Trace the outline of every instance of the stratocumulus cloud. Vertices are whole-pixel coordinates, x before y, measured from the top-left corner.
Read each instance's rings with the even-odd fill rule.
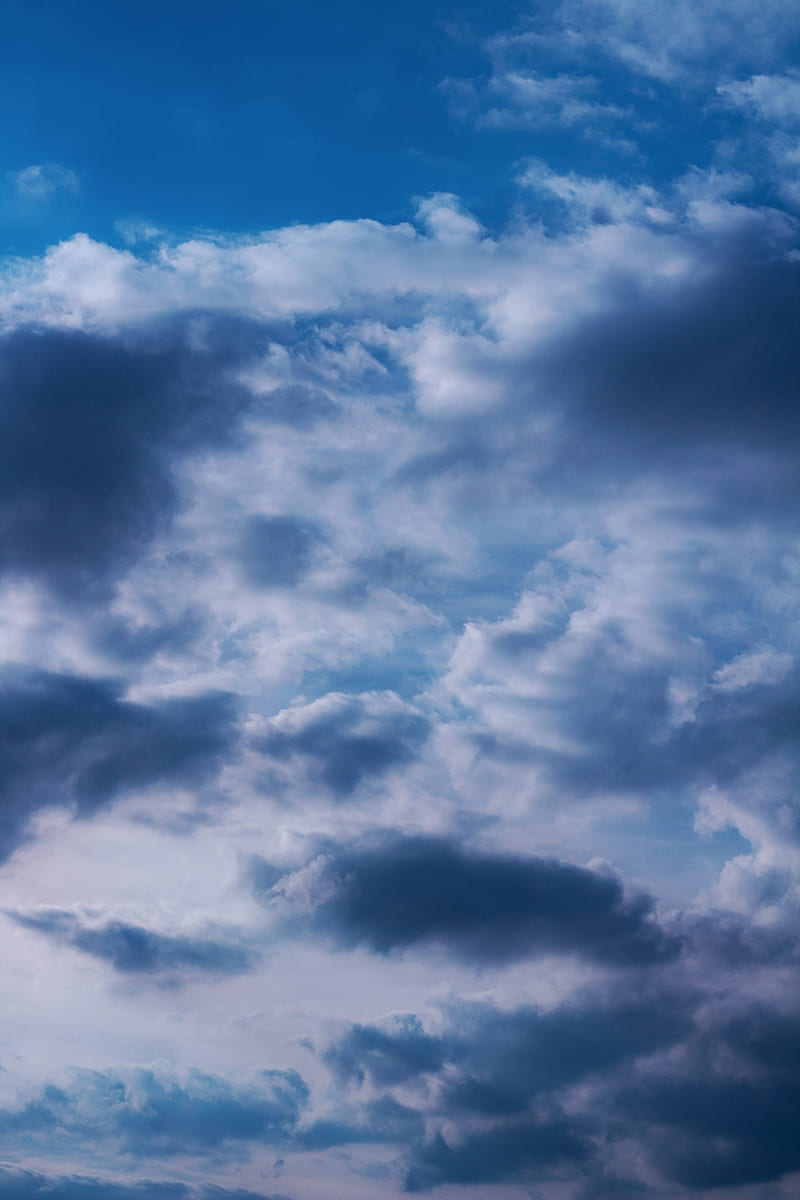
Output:
[[[663,10],[642,0],[560,0],[537,9],[454,0],[389,13],[360,4],[226,5],[119,3],[60,14],[51,6],[16,6],[4,32],[0,88],[15,119],[0,196],[9,257],[0,264],[0,865],[6,958],[0,986],[0,1197],[13,1200],[387,1200],[428,1191],[455,1200],[793,1200],[800,1180],[800,957],[798,404],[799,18],[779,0],[683,0]]]
[[[276,715],[251,733],[251,745],[279,768],[286,763],[297,772],[298,764],[303,763],[312,779],[317,777],[334,796],[346,797],[372,777],[380,777],[392,768],[414,761],[429,734],[430,722],[422,713],[403,703],[393,693],[356,696],[331,693],[307,706],[295,706]]]
[[[422,943],[444,948],[469,961],[494,962],[549,953],[573,953],[618,966],[649,964],[677,957],[681,942],[663,931],[652,917],[652,902],[647,896],[626,896],[618,878],[547,859],[529,859],[465,851],[442,838],[380,838],[320,856],[295,874],[276,880],[273,867],[255,862],[251,872],[257,891],[280,906],[288,902],[287,924],[301,934],[306,924],[310,932],[345,946],[363,945],[384,954]],[[260,885],[264,874],[267,890]]]
[[[11,918],[23,927],[42,933],[56,943],[67,945],[110,964],[117,971],[124,974],[146,977],[180,978],[185,973],[206,973],[213,975],[237,974],[251,968],[254,955],[232,937],[226,940],[220,938],[167,934],[117,919],[95,924],[83,922],[74,914],[57,910],[46,911],[38,913],[10,913]]]
[[[0,566],[4,571],[41,575],[56,589],[91,593],[135,559],[164,526],[179,502],[171,468],[176,457],[198,445],[227,437],[243,394],[224,379],[225,360],[232,351],[212,345],[192,350],[179,326],[121,338],[94,335],[82,330],[22,329],[6,332],[0,348],[0,372],[3,384],[2,532]]]
[[[43,1175],[33,1171],[0,1165],[0,1195],[19,1200],[40,1200],[45,1196],[57,1200],[285,1200],[278,1195],[266,1196],[263,1192],[256,1193],[237,1189],[232,1190],[213,1186],[194,1186],[175,1180],[146,1180],[129,1183],[119,1183],[107,1178],[73,1175],[60,1177]]]
[[[229,1142],[263,1140],[269,1143],[284,1142],[296,1124],[307,1099],[307,1088],[296,1071],[263,1071],[253,1081],[237,1086],[217,1077],[192,1070],[179,1075],[161,1070],[138,1068],[124,1073],[79,1071],[65,1088],[49,1085],[20,1108],[0,1112],[0,1135],[8,1144],[25,1140],[34,1146],[41,1135],[67,1145],[75,1139],[100,1142],[107,1139],[127,1154],[167,1158],[190,1151],[202,1155],[214,1153]]]
[[[3,711],[6,752],[0,782],[2,797],[2,849],[7,855],[25,835],[28,820],[38,807],[64,805],[81,815],[91,815],[119,793],[161,782],[196,786],[214,770],[235,736],[231,698],[222,694],[174,699],[155,706],[131,704],[121,699],[117,687],[108,681],[19,668],[6,673],[0,705]]]

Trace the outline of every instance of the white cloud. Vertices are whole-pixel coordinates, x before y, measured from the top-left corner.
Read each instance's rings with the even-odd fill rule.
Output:
[[[800,121],[800,75],[792,72],[781,75],[755,75],[751,78],[717,86],[717,91],[726,104],[760,120],[774,122],[780,125],[791,125]]]
[[[600,81],[593,74],[568,71],[552,74],[538,66],[539,39],[533,34],[498,34],[486,43],[484,48],[491,65],[487,76],[474,79],[447,78],[438,85],[454,117],[475,122],[479,128],[500,130],[561,128],[597,132],[618,125],[621,119],[632,117],[631,111],[604,99]]]
[[[593,43],[637,72],[669,81],[696,73],[703,77],[711,71],[742,62],[768,63],[781,56],[790,42],[800,31],[800,17],[794,7],[779,0],[680,0],[668,6],[634,0],[566,0],[559,8],[559,19],[574,37]]]
[[[626,114],[617,106],[601,102],[593,97],[598,84],[593,78],[565,75],[547,77],[525,70],[508,70],[503,73],[493,75],[487,86],[486,108],[478,117],[479,126],[497,129],[553,126],[586,128],[615,121]]]
[[[527,164],[518,181],[523,185],[552,195],[567,205],[573,214],[582,215],[589,223],[631,221],[642,221],[660,225],[670,224],[673,218],[655,189],[642,183],[628,187],[610,179],[588,179],[574,173],[558,174],[541,162],[534,161]]]
[[[55,163],[32,164],[30,166],[9,173],[9,177],[17,193],[26,200],[44,202],[52,200],[58,193],[75,194],[80,190],[78,176],[70,169]]]

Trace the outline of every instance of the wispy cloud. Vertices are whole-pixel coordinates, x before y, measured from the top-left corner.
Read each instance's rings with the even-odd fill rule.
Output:
[[[18,195],[27,200],[38,202],[48,202],[60,193],[76,195],[80,189],[79,179],[75,172],[68,168],[55,163],[41,163],[30,165],[9,173],[9,177]]]

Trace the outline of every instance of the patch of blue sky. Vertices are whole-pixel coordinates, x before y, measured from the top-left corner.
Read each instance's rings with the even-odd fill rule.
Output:
[[[713,886],[727,862],[741,855],[751,855],[753,847],[740,831],[732,826],[708,831],[698,831],[695,825],[696,808],[694,800],[675,792],[665,792],[659,796],[640,797],[622,816],[607,818],[598,825],[587,825],[585,851],[590,855],[592,844],[602,843],[604,853],[626,877],[647,885],[665,906],[684,904],[687,896],[697,896]]]
[[[415,3],[387,10],[352,0],[334,6],[312,0],[235,0],[223,6],[176,0],[168,5],[124,0],[113,6],[94,0],[70,6],[47,0],[33,5],[12,2],[6,10],[0,60],[0,102],[4,169],[13,173],[33,163],[56,162],[76,173],[82,189],[71,201],[24,207],[6,194],[3,213],[13,251],[28,252],[81,228],[93,235],[119,241],[118,221],[129,219],[175,231],[203,229],[254,233],[280,224],[369,216],[391,220],[407,216],[412,195],[433,190],[485,190],[477,182],[494,155],[476,164],[466,163],[446,108],[434,90],[443,75],[474,68],[481,37],[508,21],[514,6]],[[470,37],[453,37],[453,25],[469,27]]]
[[[693,166],[707,167],[742,126],[741,116],[690,87],[678,88],[638,76],[596,48],[585,47],[577,61],[563,49],[570,39],[534,36],[549,27],[551,5],[534,5],[524,20],[512,4],[414,3],[386,11],[356,0],[339,3],[234,0],[224,7],[174,0],[169,6],[126,0],[112,6],[93,0],[69,6],[48,0],[33,5],[20,2],[7,5],[0,55],[1,218],[11,253],[33,253],[79,229],[116,244],[159,228],[177,236],[201,230],[252,234],[276,226],[369,216],[392,223],[410,217],[415,196],[436,192],[458,193],[490,229],[502,226],[520,206],[547,218],[548,206],[517,187],[507,165],[533,157],[546,160],[552,169],[666,183]],[[50,163],[72,174],[78,186],[32,197],[14,186],[20,170]],[[500,55],[490,38],[509,27],[518,31]],[[584,80],[561,96],[552,80]],[[544,93],[525,94],[525,82],[545,81]]]

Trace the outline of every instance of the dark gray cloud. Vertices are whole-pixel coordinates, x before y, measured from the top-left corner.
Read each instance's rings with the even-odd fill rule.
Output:
[[[197,319],[187,318],[118,337],[49,329],[20,329],[2,337],[0,349],[0,569],[34,575],[66,595],[102,596],[106,586],[129,566],[168,523],[180,503],[172,471],[176,458],[204,446],[228,442],[238,429],[237,418],[252,400],[246,390],[232,381],[230,368],[242,357],[253,353],[259,337],[251,324],[207,317],[198,338]]]
[[[784,1085],[733,1078],[713,1079],[697,1077],[649,1080],[623,1097],[622,1112],[647,1140],[653,1159],[666,1178],[696,1192],[722,1187],[769,1182],[800,1169],[800,1121],[797,1110],[798,1079]]]
[[[585,319],[555,341],[522,372],[516,401],[524,407],[531,397],[551,396],[558,411],[554,469],[546,474],[549,488],[565,484],[583,494],[586,488],[616,486],[621,477],[680,474],[684,487],[702,482],[704,513],[724,524],[759,514],[783,520],[786,502],[797,500],[796,478],[790,468],[800,437],[797,381],[800,376],[800,351],[792,332],[800,318],[800,263],[776,255],[761,231],[753,229],[707,248],[709,269],[690,282],[681,278],[674,286],[644,291],[621,288],[618,300],[598,316]]]
[[[729,692],[717,690],[700,702],[693,720],[680,726],[665,751],[661,769],[663,777],[717,783],[725,786],[745,777],[756,767],[779,759],[790,772],[789,788],[800,779],[800,756],[797,745],[797,715],[800,708],[800,672],[794,668],[778,683],[753,683]],[[794,841],[800,836],[800,823],[797,813],[785,808],[780,815],[781,835]],[[777,808],[782,802],[781,787],[776,787],[773,793]]]
[[[418,1111],[402,1104],[390,1095],[384,1095],[358,1106],[357,1114],[350,1121],[346,1117],[320,1118],[297,1133],[297,1148],[312,1150],[320,1150],[351,1144],[404,1144],[422,1138],[424,1131],[424,1118]]]
[[[535,761],[544,767],[554,784],[561,786],[566,795],[583,795],[614,790],[637,790],[686,779],[690,774],[688,764],[674,754],[669,739],[670,728],[669,675],[661,665],[627,667],[612,639],[598,637],[597,644],[567,666],[562,677],[565,685],[560,696],[547,698],[549,713],[563,724],[568,749],[540,748],[523,740],[517,730],[515,738],[480,734],[474,740],[482,753],[495,758]],[[516,650],[519,661],[530,652],[534,657],[541,647],[518,643]],[[535,733],[539,705],[530,705],[530,732]],[[501,653],[506,653],[504,642],[510,635],[501,631]]]
[[[718,244],[713,269],[692,284],[681,278],[674,288],[620,294],[620,302],[600,316],[585,320],[547,351],[539,367],[546,381],[555,386],[561,403],[566,402],[565,428],[570,430],[570,453],[598,467],[627,458],[648,467],[654,458],[674,467],[680,450],[729,462],[732,447],[785,453],[800,439],[797,381],[800,376],[800,349],[793,334],[800,316],[800,263],[772,254],[758,231]]]
[[[466,850],[445,839],[386,834],[322,854],[308,873],[308,894],[302,897],[303,911],[282,913],[288,929],[325,938],[345,947],[364,946],[382,955],[417,945],[438,946],[471,963],[496,963],[551,953],[575,954],[613,966],[641,966],[673,960],[680,951],[680,941],[663,930],[654,918],[652,901],[644,895],[627,895],[617,877],[552,860]],[[254,885],[280,910],[287,905],[281,880],[276,885],[271,870],[261,877],[258,863],[253,870]]]
[[[752,969],[760,966],[795,969],[800,965],[800,940],[794,907],[787,900],[792,881],[780,871],[774,873],[780,877],[778,886],[768,871],[760,871],[756,883],[759,888],[758,898],[783,911],[769,924],[757,924],[740,913],[718,911],[703,915],[687,914],[682,920],[682,926],[698,960],[729,970]]]
[[[379,1086],[392,1086],[426,1073],[439,1071],[449,1055],[448,1043],[443,1039],[428,1035],[417,1018],[409,1014],[396,1018],[391,1028],[357,1024],[352,1025],[346,1033],[326,1048],[322,1058],[340,1080],[363,1082],[367,1076]]]
[[[692,1030],[693,997],[665,990],[627,997],[621,992],[608,997],[592,992],[563,1007],[544,1012],[528,1006],[505,1012],[488,1005],[467,1006],[452,1013],[450,1059],[457,1073],[444,1084],[441,1101],[445,1110],[493,1114],[524,1111],[538,1095],[560,1090],[586,1078],[611,1075],[620,1065],[661,1050],[685,1038]]]
[[[776,252],[775,233],[755,224],[709,241],[702,250],[703,269],[655,287],[622,276],[604,295],[600,313],[582,316],[523,359],[497,367],[496,383],[507,398],[488,414],[453,415],[429,421],[427,449],[414,452],[395,474],[397,484],[414,487],[445,479],[464,482],[458,500],[466,513],[473,503],[485,504],[504,478],[513,479],[515,496],[526,494],[548,506],[607,497],[641,480],[677,483],[681,496],[690,491],[703,518],[726,527],[759,517],[783,523],[795,520],[799,495],[794,467],[800,434],[797,380],[800,376],[800,352],[793,332],[800,318],[800,262]]]
[[[77,1071],[68,1087],[47,1086],[19,1108],[0,1110],[0,1144],[36,1148],[42,1137],[50,1149],[79,1142],[102,1143],[110,1139],[123,1153],[138,1157],[181,1155],[187,1153],[208,1155],[231,1143],[283,1144],[290,1138],[308,1101],[308,1090],[302,1078],[293,1070],[262,1070],[247,1084],[235,1085],[219,1077],[194,1071],[179,1076],[166,1070],[136,1068],[123,1072]]]
[[[740,1004],[729,994],[719,1012],[709,1006],[712,990],[643,986],[632,991],[618,981],[613,987],[588,989],[565,1004],[546,1011],[529,1006],[506,1010],[486,1002],[456,1005],[445,1011],[435,1034],[427,1034],[416,1017],[396,1018],[380,1026],[351,1025],[322,1055],[341,1083],[405,1089],[420,1119],[439,1132],[409,1143],[410,1122],[403,1138],[406,1190],[423,1191],[449,1183],[541,1183],[559,1164],[586,1184],[586,1196],[664,1194],[658,1181],[688,1197],[716,1188],[769,1183],[800,1169],[800,1120],[795,1099],[800,1081],[800,1022],[796,1008]],[[629,1145],[634,1159],[649,1163],[649,1185],[618,1177],[602,1148],[621,1141]],[[350,1137],[357,1142],[362,1121],[349,1122]],[[700,982],[700,963],[691,974]]]
[[[233,975],[248,971],[254,964],[256,956],[252,950],[234,940],[168,935],[116,919],[97,925],[82,923],[73,913],[57,910],[49,910],[39,913],[8,913],[10,917],[22,926],[43,934],[56,943],[70,946],[84,953],[107,962],[115,971],[125,974],[165,978],[171,981],[187,975],[200,974],[215,976]]]
[[[701,698],[692,720],[682,723],[661,748],[651,748],[649,779],[642,770],[642,780],[651,784],[696,781],[729,784],[774,754],[789,751],[800,770],[800,760],[796,754],[797,711],[800,704],[800,672],[793,670],[778,683],[754,683],[729,691],[718,689]]]
[[[668,989],[630,994],[617,993],[588,992],[567,1005],[546,1011],[528,1005],[504,1011],[488,1003],[462,1003],[447,1010],[444,1030],[436,1035],[427,1034],[416,1017],[407,1016],[381,1026],[354,1025],[324,1050],[323,1059],[341,1080],[389,1087],[425,1081],[428,1088],[435,1084],[435,1110],[452,1118],[457,1115],[509,1116],[528,1110],[536,1098],[592,1077],[608,1077],[619,1067],[684,1040],[692,1031],[696,996]]]
[[[235,738],[234,707],[230,696],[216,693],[146,705],[122,700],[117,683],[29,669],[8,669],[0,679],[0,737],[3,751],[0,769],[0,852],[7,856],[24,836],[30,816],[41,806],[66,805],[86,817],[126,791],[159,783],[189,787],[199,786],[211,777]]]
[[[718,1035],[722,1043],[747,1065],[770,1073],[773,1078],[782,1083],[800,1079],[800,1011],[778,1011],[760,1002],[721,1021]]]
[[[640,1076],[609,1099],[609,1120],[620,1119],[647,1141],[654,1160],[665,1176],[694,1193],[725,1186],[738,1187],[747,1184],[765,1184],[800,1169],[800,1116],[796,1099],[800,1091],[800,1014],[795,1003],[789,1010],[764,1003],[739,1003],[734,1011],[722,1012],[691,1042],[681,1060]]]
[[[122,1182],[81,1175],[49,1176],[19,1167],[0,1165],[0,1199],[5,1200],[286,1200],[285,1197],[236,1189],[223,1188],[212,1185],[196,1185],[167,1180],[147,1180],[135,1182]]]
[[[703,688],[691,713],[677,722],[671,692],[675,663],[669,659],[652,664],[630,663],[625,648],[621,651],[613,628],[603,627],[580,653],[566,657],[558,695],[528,704],[531,742],[524,740],[524,722],[518,719],[513,737],[482,733],[473,736],[481,755],[498,760],[535,763],[564,795],[582,798],[598,793],[629,792],[673,799],[676,789],[734,785],[748,780],[753,772],[779,760],[787,779],[785,787],[792,790],[800,779],[800,762],[796,734],[800,687],[800,673],[793,667],[778,681],[744,683],[732,689],[710,685]],[[532,671],[539,669],[539,654],[549,646],[557,650],[561,629],[547,629],[521,630],[487,634],[487,655],[492,655],[492,668],[509,653],[509,638],[519,666],[529,656]],[[785,802],[783,790],[773,786],[773,817],[780,820],[782,836],[796,841],[800,833],[796,810]],[[545,707],[548,719],[557,721],[565,749],[537,745],[537,720]]]
[[[303,709],[298,708],[270,722],[266,730],[252,739],[253,747],[277,762],[296,766],[301,763],[310,777],[319,781],[339,797],[349,796],[363,781],[383,775],[390,769],[413,761],[427,738],[431,727],[429,719],[402,703],[390,694],[369,693],[362,696],[334,694]]]
[[[580,1167],[591,1155],[591,1144],[565,1119],[529,1118],[518,1123],[469,1133],[458,1141],[449,1141],[440,1133],[420,1143],[412,1150],[404,1181],[405,1190],[412,1193],[422,1192],[447,1184],[473,1184],[523,1181],[540,1183],[552,1177],[564,1166]]]

